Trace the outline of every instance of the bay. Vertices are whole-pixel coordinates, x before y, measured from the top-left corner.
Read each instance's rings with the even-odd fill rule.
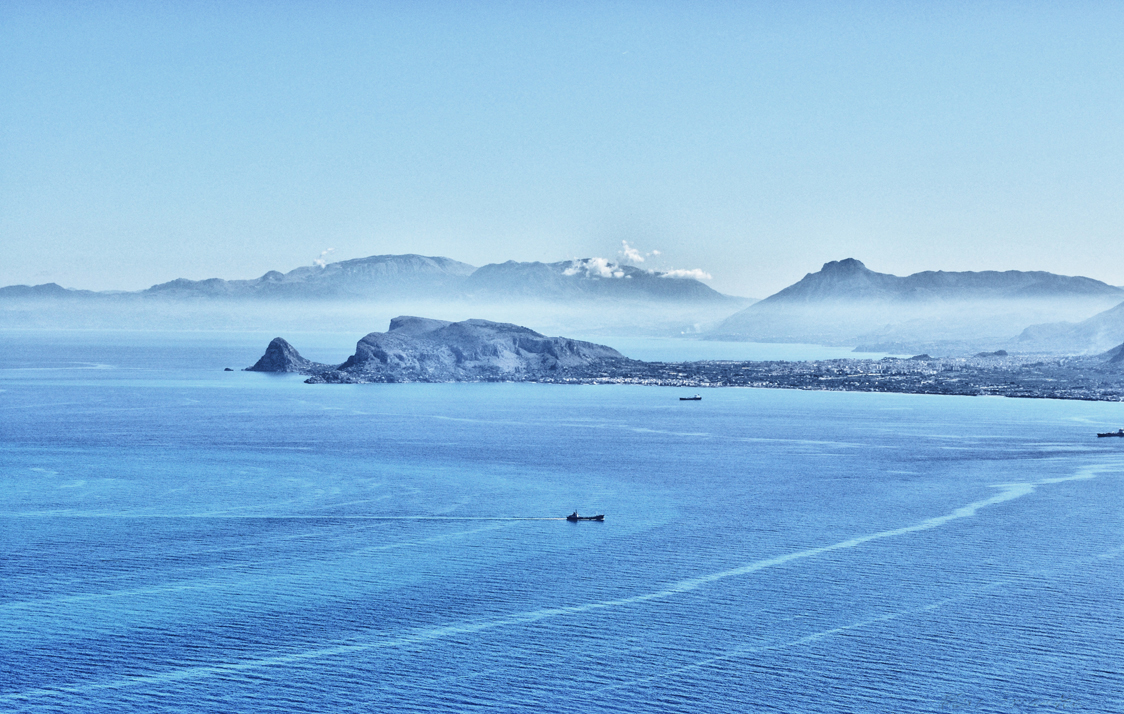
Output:
[[[0,379],[0,711],[522,711],[587,705],[610,711],[926,712],[1117,711],[1123,709],[1124,445],[1094,434],[1124,423],[1120,404],[906,395],[735,389],[704,390],[702,402],[679,402],[680,389],[507,384],[306,386],[298,376],[220,371],[252,364],[264,346],[263,335],[10,332],[4,332]],[[290,339],[308,358],[332,362],[347,354],[356,336],[309,334]],[[559,518],[574,510],[607,514],[605,523],[569,523]],[[670,360],[673,344],[646,346]]]

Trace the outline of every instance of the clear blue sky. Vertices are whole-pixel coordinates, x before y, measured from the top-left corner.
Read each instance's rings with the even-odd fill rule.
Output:
[[[1041,269],[1124,282],[1124,2],[893,2],[635,2],[26,2],[4,0],[0,10],[0,284],[55,282],[71,287],[133,290],[176,277],[249,277],[308,264],[332,247],[331,260],[403,252],[448,256],[471,263],[616,255],[624,239],[642,251],[661,250],[648,266],[704,269],[717,290],[763,298],[834,258],[857,257],[876,270],[903,274],[928,269]]]

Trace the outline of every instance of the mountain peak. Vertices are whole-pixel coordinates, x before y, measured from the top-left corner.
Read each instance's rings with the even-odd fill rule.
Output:
[[[452,323],[448,321],[411,316],[399,316],[391,320],[388,332],[393,332],[416,337],[451,325]]]
[[[877,300],[885,298],[902,279],[895,276],[871,271],[858,259],[848,258],[843,260],[826,262],[818,272],[805,275],[800,281],[766,299],[763,303],[804,303],[843,299],[848,300]]]
[[[851,274],[867,272],[872,272],[859,260],[852,258],[848,258],[838,261],[830,261],[824,264],[821,269],[820,273]]]

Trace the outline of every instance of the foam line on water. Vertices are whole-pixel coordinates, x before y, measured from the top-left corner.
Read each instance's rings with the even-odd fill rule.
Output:
[[[1014,579],[1006,579],[981,586],[966,594],[943,599],[920,607],[886,614],[815,632],[781,643],[739,647],[698,661],[649,676],[611,684],[595,689],[592,693],[596,693],[640,685],[666,678],[688,671],[700,669],[718,662],[728,661],[751,654],[781,650],[807,644],[839,634],[912,615],[924,613],[949,605],[965,601],[977,595],[1002,586]]]
[[[33,518],[38,517],[61,518],[106,518],[118,520],[131,519],[201,519],[232,520],[357,521],[438,521],[461,522],[486,521],[566,521],[566,517],[552,516],[414,516],[313,515],[231,514],[227,511],[185,514],[90,512],[77,512],[65,510],[0,513],[0,518]],[[319,507],[312,510],[336,507],[337,503],[327,506]],[[278,504],[270,504],[259,508],[267,508]]]
[[[694,662],[649,676],[611,684],[595,689],[593,693],[639,685],[673,676],[683,672],[699,669],[718,662],[729,661],[749,654],[781,650],[810,643],[828,637],[880,623],[929,612],[949,605],[956,604],[1026,578],[1046,574],[1050,571],[1034,570],[1017,577],[1006,578],[973,588],[967,593],[939,600],[920,607],[908,609],[862,620],[853,623],[811,633],[795,639],[779,643],[740,647]],[[1102,553],[1077,559],[1069,565],[1075,567],[1097,561],[1120,557],[1124,552],[1124,545]],[[1039,483],[1058,482],[1048,480]],[[1059,481],[1075,479],[1067,478]]]
[[[830,544],[760,560],[738,567],[678,581],[657,591],[631,596],[576,605],[539,609],[486,620],[423,628],[398,636],[375,641],[347,640],[335,645],[241,661],[189,667],[106,682],[41,688],[0,696],[0,701],[19,701],[64,693],[78,694],[212,677],[273,667],[282,667],[308,661],[374,650],[413,646],[436,640],[510,626],[525,625],[552,618],[639,604],[693,591],[715,582],[754,573],[788,563],[843,549],[853,548],[869,542],[930,530],[960,519],[973,517],[982,509],[1032,494],[1038,486],[1095,478],[1102,468],[1088,467],[1070,476],[1025,483],[998,484],[999,493],[991,497],[970,503],[945,515],[926,519],[916,524],[856,537]],[[892,618],[891,614],[805,636],[786,646],[809,642],[864,625]],[[939,607],[945,600],[925,608]]]

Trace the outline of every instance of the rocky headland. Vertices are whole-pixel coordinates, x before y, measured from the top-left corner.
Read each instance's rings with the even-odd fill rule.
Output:
[[[314,363],[305,359],[282,338],[273,339],[263,356],[249,371],[296,372],[309,375],[308,383],[462,382],[467,381],[538,381],[552,374],[579,372],[609,363],[630,362],[611,347],[560,337],[547,337],[526,327],[477,319],[454,322],[405,316],[392,320],[386,333],[369,333],[357,343],[355,353],[344,362],[336,366]]]
[[[309,384],[417,382],[528,382],[562,384],[629,384],[694,388],[738,386],[743,387],[962,395],[997,395],[1013,397],[1124,401],[1124,344],[1097,356],[1055,356],[1010,354],[1001,350],[968,357],[931,357],[923,354],[911,358],[845,359],[794,362],[780,361],[706,361],[671,363],[634,361],[607,346],[560,337],[547,337],[526,327],[483,320],[452,322],[415,317],[394,318],[387,333],[370,333],[358,342],[355,353],[338,366],[308,361],[281,337],[273,340],[251,371],[301,373]]]

